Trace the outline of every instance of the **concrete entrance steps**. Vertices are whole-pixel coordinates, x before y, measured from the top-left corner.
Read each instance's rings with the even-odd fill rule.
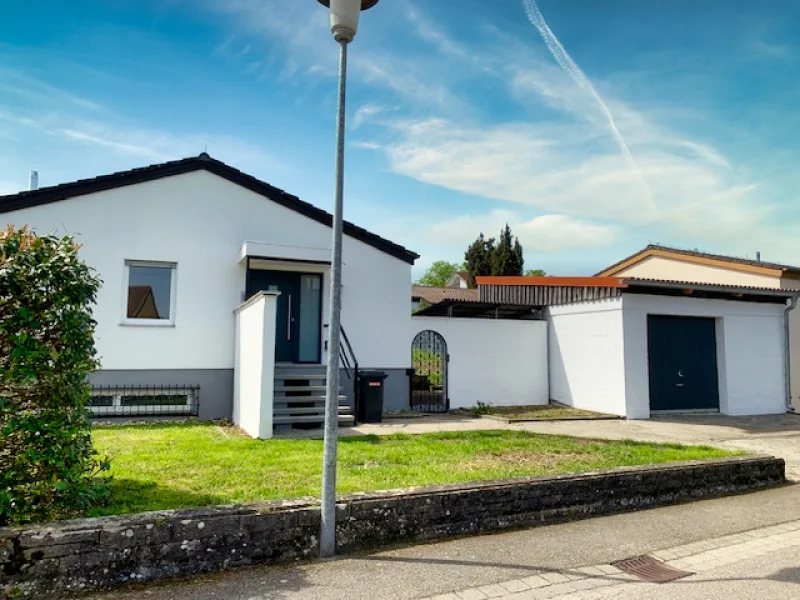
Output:
[[[273,409],[273,423],[276,429],[306,429],[323,426],[325,409],[326,373],[326,366],[321,364],[277,364],[275,368],[275,391]],[[339,405],[339,425],[344,427],[353,425],[355,421],[353,410],[347,403],[347,399],[340,386]]]

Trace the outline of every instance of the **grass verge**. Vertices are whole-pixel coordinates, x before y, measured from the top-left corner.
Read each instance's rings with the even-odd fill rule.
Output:
[[[256,441],[242,435],[237,429],[208,424],[165,424],[161,425],[97,428],[92,432],[97,450],[112,457],[112,496],[108,506],[93,510],[93,516],[266,500],[316,496],[320,489],[322,444],[321,440],[284,440]],[[413,435],[369,436],[340,439],[339,452],[338,493],[343,493],[516,477],[571,473],[625,466],[720,458],[736,454],[708,447],[598,440],[536,434],[518,431],[470,431]]]

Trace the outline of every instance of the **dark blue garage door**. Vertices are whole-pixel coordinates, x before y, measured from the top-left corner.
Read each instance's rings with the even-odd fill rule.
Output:
[[[650,401],[651,410],[719,409],[719,396],[715,320],[711,318],[698,318],[648,315],[648,350]]]

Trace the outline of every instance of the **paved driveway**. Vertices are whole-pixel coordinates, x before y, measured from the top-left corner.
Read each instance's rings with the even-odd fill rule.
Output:
[[[794,481],[800,481],[800,415],[787,414],[772,416],[746,417],[729,417],[720,415],[659,417],[644,421],[623,420],[613,421],[569,421],[530,423],[513,426],[534,432],[614,439],[629,439],[659,442],[674,442],[686,444],[703,444],[783,457],[787,465],[787,476]]]
[[[341,430],[343,435],[407,433],[423,433],[437,431],[458,431],[482,429],[521,429],[543,433],[610,439],[627,439],[658,442],[673,442],[685,444],[703,444],[777,456],[785,459],[787,466],[787,476],[794,481],[800,481],[800,413],[754,417],[729,417],[721,415],[656,417],[649,420],[584,420],[532,422],[508,425],[495,419],[482,419],[453,415],[441,415],[407,419],[390,419],[381,424],[365,425]]]

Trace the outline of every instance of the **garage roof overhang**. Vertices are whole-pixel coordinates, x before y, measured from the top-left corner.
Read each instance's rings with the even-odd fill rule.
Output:
[[[800,290],[787,290],[775,288],[764,288],[744,286],[687,282],[636,279],[625,280],[627,287],[624,292],[634,294],[644,294],[727,300],[746,302],[769,303],[785,304],[788,298],[800,295]]]

